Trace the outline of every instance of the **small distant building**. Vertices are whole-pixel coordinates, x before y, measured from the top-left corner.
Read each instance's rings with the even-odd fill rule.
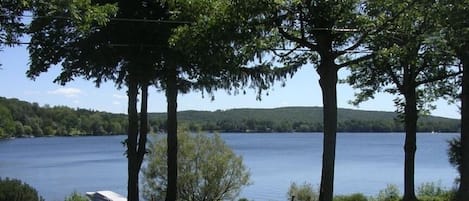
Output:
[[[87,192],[86,194],[91,200],[92,201],[127,201],[127,198],[119,194],[112,191],[97,191],[95,192]]]

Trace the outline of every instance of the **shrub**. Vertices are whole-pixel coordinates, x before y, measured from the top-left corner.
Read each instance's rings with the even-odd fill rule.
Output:
[[[294,182],[291,185],[287,194],[289,201],[294,195],[294,201],[317,201],[319,196],[319,193],[315,190],[311,184],[305,183],[299,186]]]
[[[449,147],[447,151],[448,157],[448,159],[451,165],[457,169],[459,174],[461,174],[462,152],[462,147],[460,137],[456,137],[448,141]],[[455,179],[455,184],[459,183],[459,177]]]
[[[191,135],[186,132],[179,132],[178,135],[178,191],[178,200],[191,200],[195,201],[206,200],[234,200],[238,195],[242,187],[249,184],[249,173],[242,161],[242,158],[236,155],[224,142],[217,133],[212,137],[201,134],[197,134]],[[166,137],[156,141],[151,147],[147,165],[143,170],[144,177],[143,186],[143,195],[148,200],[164,200],[165,196],[167,180],[166,149],[167,151]]]
[[[424,183],[417,188],[417,195],[420,201],[448,201],[452,200],[453,194],[454,196],[453,191],[448,190],[444,189],[441,185],[441,183],[427,182],[429,183]]]
[[[366,196],[360,193],[354,193],[356,194],[347,195],[343,195],[335,196],[333,200],[336,201],[366,201],[368,200]]]
[[[387,187],[379,192],[377,197],[373,200],[380,201],[398,201],[401,199],[400,194],[400,192],[397,186],[395,185],[387,185]]]
[[[72,194],[65,198],[65,201],[89,201],[89,199],[87,197],[76,192],[73,192]]]
[[[13,179],[7,178],[4,179],[0,178],[0,200],[3,201],[44,201],[44,199],[40,196],[38,194],[37,190],[32,187],[29,185],[17,179]]]

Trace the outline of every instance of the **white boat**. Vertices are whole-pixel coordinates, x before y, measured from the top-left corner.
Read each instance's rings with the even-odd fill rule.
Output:
[[[92,201],[127,201],[127,198],[119,194],[112,191],[97,191],[95,192],[86,192],[86,194],[91,200]]]

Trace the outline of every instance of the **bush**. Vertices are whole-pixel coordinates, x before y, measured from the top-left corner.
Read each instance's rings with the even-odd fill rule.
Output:
[[[12,179],[6,178],[4,179],[0,178],[0,201],[44,201],[44,199],[40,196],[38,194],[37,190],[32,187],[29,185],[17,179]]]
[[[87,197],[76,192],[73,192],[72,194],[65,198],[65,201],[89,201],[89,199]]]
[[[218,134],[211,137],[201,134],[190,135],[186,132],[178,132],[178,181],[177,185],[178,189],[178,200],[191,200],[195,201],[208,200],[234,200],[238,195],[242,187],[249,184],[249,173],[242,161],[242,158],[238,156],[226,145]],[[148,200],[164,200],[165,196],[167,180],[166,149],[167,149],[166,138],[155,141],[151,147],[147,165],[143,170],[144,177],[143,186],[143,196]]]
[[[448,157],[448,159],[451,165],[457,169],[459,174],[461,174],[462,152],[462,147],[460,137],[456,137],[448,141],[449,147],[447,151]],[[455,179],[455,184],[459,183],[459,177]]]
[[[311,184],[305,183],[299,186],[294,182],[291,185],[287,194],[289,201],[294,195],[294,201],[317,201],[319,197],[319,193],[315,190]]]
[[[395,185],[388,185],[387,187],[379,192],[377,197],[373,200],[380,201],[401,201],[400,192],[397,186]]]
[[[335,196],[333,200],[336,201],[366,201],[368,200],[366,196],[360,193],[354,193],[356,194],[348,195],[343,195]]]
[[[417,188],[417,195],[420,201],[451,201],[454,194],[453,191],[448,190],[444,189],[441,185],[441,183],[427,182],[429,183],[424,183]]]

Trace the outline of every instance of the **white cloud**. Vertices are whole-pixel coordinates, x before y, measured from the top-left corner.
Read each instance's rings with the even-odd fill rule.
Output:
[[[127,99],[127,96],[123,95],[115,94],[113,94],[113,97],[119,99]]]
[[[118,101],[113,101],[112,103],[115,105],[119,105],[122,104]]]
[[[62,95],[69,98],[76,97],[81,94],[83,94],[83,93],[80,89],[76,88],[71,88],[63,87],[65,88],[60,88],[52,91],[48,91],[48,94],[58,95]]]

